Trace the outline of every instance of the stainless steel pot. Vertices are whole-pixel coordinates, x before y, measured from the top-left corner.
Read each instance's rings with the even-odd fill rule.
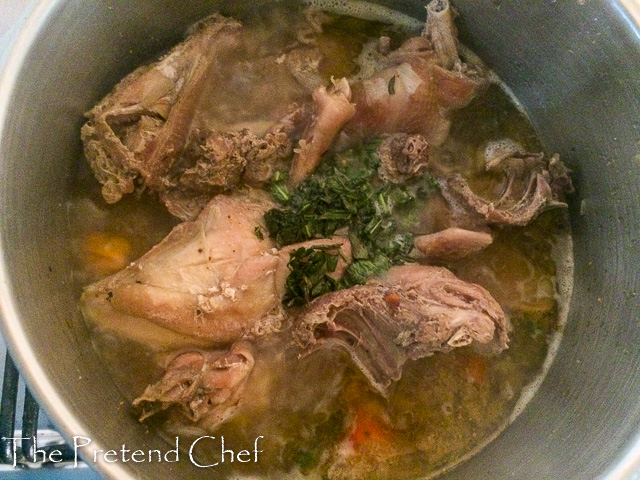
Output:
[[[476,51],[505,81],[523,103],[544,140],[573,169],[578,191],[571,206],[575,246],[575,285],[565,337],[556,360],[540,390],[523,414],[480,454],[445,476],[450,479],[640,479],[640,72],[640,3],[636,0],[565,0],[559,1],[457,0],[463,41]],[[133,420],[92,348],[77,315],[78,294],[70,281],[70,257],[65,205],[80,150],[79,131],[83,113],[109,90],[116,80],[153,54],[176,42],[187,25],[217,8],[231,14],[257,2],[143,0],[86,2],[66,0],[45,0],[40,3],[16,43],[0,82],[0,285],[2,329],[14,357],[39,401],[70,440],[75,434],[92,438],[93,449],[118,449],[123,443],[143,450],[168,448],[163,441]],[[117,463],[96,465],[109,478],[210,478],[215,473],[183,461],[176,463]],[[424,17],[423,1],[381,1],[418,18]]]

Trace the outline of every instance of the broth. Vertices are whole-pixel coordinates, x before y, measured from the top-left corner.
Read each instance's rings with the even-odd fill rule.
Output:
[[[565,210],[555,209],[544,212],[526,226],[506,226],[493,229],[494,242],[479,253],[444,264],[461,279],[484,287],[503,308],[513,328],[508,349],[496,356],[485,356],[469,346],[405,363],[400,381],[392,385],[386,399],[368,385],[367,379],[342,351],[322,350],[300,359],[286,331],[270,335],[255,344],[256,365],[244,392],[245,401],[240,413],[220,425],[213,435],[242,450],[261,435],[263,455],[258,463],[220,463],[215,472],[225,478],[247,477],[282,478],[424,478],[436,475],[478,451],[508,425],[531,397],[550,364],[562,332],[571,289],[572,267],[571,239]],[[100,186],[82,160],[70,209],[70,224],[78,260],[76,279],[80,288],[123,267],[156,245],[179,223],[152,195],[130,196],[113,205],[106,205],[100,195]],[[490,198],[501,178],[484,170],[482,154],[488,142],[509,138],[528,151],[540,151],[544,148],[529,120],[505,86],[494,82],[468,105],[452,112],[450,134],[431,154],[450,169],[466,176],[473,191]],[[380,22],[386,10],[366,7],[371,21],[336,15],[323,30],[318,43],[326,60],[319,68],[324,79],[358,74],[357,58],[368,40],[386,33],[396,45],[409,35],[407,28],[415,26],[415,21],[396,14],[394,27]],[[251,93],[237,102],[232,80],[224,88],[212,86],[198,121],[224,127],[252,126],[279,117],[282,104],[306,95],[291,78],[273,91],[252,91],[253,82],[243,86]],[[93,326],[92,332],[95,348],[111,372],[116,386],[129,403],[163,374],[155,357],[165,353]],[[233,80],[239,63],[283,49],[291,39],[285,35],[274,38],[272,31],[294,23],[302,14],[300,9],[279,7],[245,19],[251,36],[267,51],[243,50],[244,57],[227,58]],[[418,208],[397,220],[409,232],[440,231],[449,221],[439,211],[444,199],[436,191]],[[220,462],[220,450],[201,442],[194,453],[200,464]],[[163,431],[163,415],[150,420],[171,444],[176,434],[196,439],[199,435],[188,429]],[[330,11],[345,9],[345,2],[311,2]],[[113,239],[94,248],[88,239],[97,234],[99,239]],[[353,2],[348,13],[363,12],[359,3]]]

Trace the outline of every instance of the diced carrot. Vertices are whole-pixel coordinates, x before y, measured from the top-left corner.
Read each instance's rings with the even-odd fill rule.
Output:
[[[473,383],[480,384],[485,383],[487,376],[487,362],[485,358],[477,354],[465,357],[465,368],[468,380]]]
[[[129,260],[129,256],[131,249],[130,243],[124,238],[113,234],[102,232],[95,232],[87,235],[84,239],[82,245],[82,255],[83,261],[87,269],[91,274],[99,276],[104,276],[115,272],[125,267]]]
[[[356,412],[352,431],[349,437],[349,440],[355,450],[360,451],[364,448],[387,446],[391,443],[393,437],[392,433],[386,425],[383,418],[378,414],[365,407]]]

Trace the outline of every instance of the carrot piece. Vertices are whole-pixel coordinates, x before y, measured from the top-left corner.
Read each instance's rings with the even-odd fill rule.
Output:
[[[349,436],[349,440],[355,451],[360,451],[364,448],[373,447],[378,447],[388,445],[392,442],[392,433],[385,424],[382,417],[368,409],[364,408],[356,411],[351,434]]]
[[[82,259],[88,271],[95,275],[102,276],[110,274],[122,269],[128,264],[131,247],[129,241],[122,237],[113,234],[102,232],[95,232],[87,235],[84,239],[82,245]]]
[[[468,380],[473,383],[480,384],[484,383],[486,381],[488,368],[486,359],[484,357],[477,355],[471,355],[473,356],[466,357],[465,368]]]

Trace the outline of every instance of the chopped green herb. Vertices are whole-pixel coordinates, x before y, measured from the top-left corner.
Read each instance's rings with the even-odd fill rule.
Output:
[[[336,269],[340,254],[340,244],[332,245],[316,246],[308,248],[302,247],[295,250],[291,253],[288,265],[290,273],[286,280],[283,304],[288,307],[304,305],[319,296],[338,289],[339,282],[330,276]]]
[[[399,219],[406,217],[417,218],[416,212],[423,199],[433,191],[432,177],[427,173],[402,185],[393,185],[382,182],[377,173],[380,161],[377,155],[378,140],[345,152],[323,161],[314,174],[301,183],[294,191],[289,192],[285,184],[286,176],[277,173],[271,181],[271,192],[284,207],[271,209],[264,216],[269,236],[274,239],[279,247],[318,238],[329,238],[339,229],[347,229],[354,260],[342,281],[324,280],[321,287],[311,287],[306,284],[307,291],[293,289],[283,303],[288,306],[301,305],[313,297],[310,292],[314,289],[330,291],[366,282],[369,278],[382,273],[391,266],[411,261],[410,253],[413,247],[413,236],[406,232],[408,225],[398,226]],[[301,280],[293,269],[290,275],[292,284]],[[286,195],[275,193],[286,190]]]
[[[260,226],[256,226],[254,230],[256,237],[261,240],[264,240],[264,236],[262,230]]]
[[[388,257],[383,254],[379,254],[371,260],[367,259],[355,259],[347,269],[341,283],[346,287],[365,283],[368,279],[383,273],[391,267],[390,262]]]
[[[287,204],[289,202],[290,196],[289,190],[287,185],[288,175],[286,172],[276,171],[271,178],[270,182],[267,187],[267,189],[274,199],[283,204]]]
[[[359,148],[348,152],[332,162],[322,163],[316,173],[300,184],[282,203],[288,207],[284,209],[271,209],[265,216],[269,235],[274,238],[279,246],[291,244],[315,238],[326,238],[332,236],[338,228],[349,226],[355,218],[363,214],[367,214],[367,221],[375,214],[375,202],[376,188],[371,181],[375,178],[379,162],[374,148]],[[280,185],[282,178],[272,180],[271,186]]]

